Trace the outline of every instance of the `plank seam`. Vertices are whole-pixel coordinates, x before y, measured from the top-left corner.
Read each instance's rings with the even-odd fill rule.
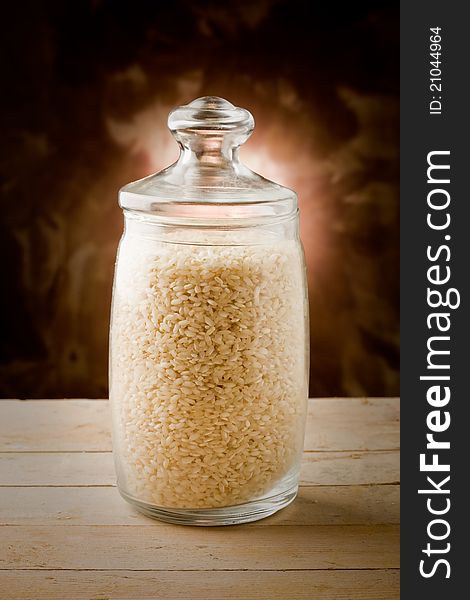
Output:
[[[229,572],[303,572],[322,571],[326,572],[343,571],[348,571],[352,572],[361,571],[399,571],[400,567],[376,567],[354,568],[320,568],[302,569],[298,568],[284,569],[191,569],[140,569],[124,568],[102,569],[74,568],[38,568],[34,567],[28,568],[0,568],[0,572],[11,572],[13,571],[26,572],[30,571],[35,572],[116,572],[165,572],[179,573],[192,572],[216,572],[218,573]]]

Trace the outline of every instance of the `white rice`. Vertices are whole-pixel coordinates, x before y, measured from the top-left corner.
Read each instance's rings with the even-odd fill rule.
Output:
[[[307,393],[305,355],[305,305],[302,264],[298,245],[294,242],[247,246],[211,246],[166,243],[127,235],[121,243],[115,283],[111,343],[111,398],[113,406],[114,440],[120,484],[124,491],[139,500],[165,507],[207,508],[234,505],[268,494],[281,478],[297,467],[302,448]]]

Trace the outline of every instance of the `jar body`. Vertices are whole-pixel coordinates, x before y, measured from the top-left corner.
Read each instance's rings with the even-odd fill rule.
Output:
[[[213,227],[169,225],[128,214],[118,253],[113,294],[110,346],[110,396],[112,405],[114,454],[120,492],[126,499],[151,516],[178,523],[216,525],[245,522],[268,516],[294,499],[297,491],[305,426],[308,389],[308,320],[304,255],[298,235],[298,215],[262,225]]]

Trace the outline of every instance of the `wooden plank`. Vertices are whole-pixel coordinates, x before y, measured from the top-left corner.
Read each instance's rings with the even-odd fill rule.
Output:
[[[304,453],[302,459],[301,484],[310,485],[349,485],[384,484],[397,483],[399,480],[400,456],[398,451],[366,452],[318,452]]]
[[[0,574],[1,588],[8,593],[9,600],[32,598],[39,600],[62,600],[67,597],[76,600],[105,600],[127,600],[131,599],[148,600],[164,599],[169,600],[206,600],[210,598],[223,598],[227,600],[285,600],[289,599],[306,600],[397,600],[399,596],[399,572],[395,570],[353,571],[307,571],[285,572],[248,571],[188,572],[181,571],[165,572],[110,571],[100,572],[74,571],[50,571],[11,571]]]
[[[366,450],[399,449],[399,398],[370,399],[364,398],[338,398],[334,399],[310,399],[305,440],[305,450],[321,450],[331,451],[336,450]]]
[[[92,450],[109,451],[111,447],[110,422],[109,406],[107,401],[72,400],[68,401],[54,400],[39,400],[35,401],[0,401],[0,451],[44,450],[49,451],[61,450],[76,451]]]
[[[23,486],[45,485],[64,486],[97,485],[115,485],[115,475],[112,453],[60,453],[0,453],[0,486]],[[345,453],[338,452],[304,453],[302,460],[301,485],[351,485],[396,483],[399,479],[399,452],[367,452]]]
[[[334,569],[372,569],[399,568],[399,530],[397,525],[352,526],[278,526],[251,528],[240,526],[213,528],[178,527],[150,521],[144,526],[64,526],[60,527],[38,526],[2,526],[0,533],[3,543],[0,549],[0,568],[5,569],[91,569],[166,570],[176,569],[215,570],[240,569],[249,570]]]
[[[78,453],[64,452],[44,453],[12,452],[10,453],[0,453],[0,486],[33,486],[37,485],[66,486],[115,485],[115,478],[113,459],[111,452],[87,453]]]
[[[0,402],[0,451],[107,451],[111,450],[110,419],[108,402],[104,400],[43,400],[27,401],[9,400]],[[369,399],[310,399],[305,449],[309,451],[319,450],[338,451],[397,449],[399,442],[399,430],[398,426],[399,402],[397,398]]]
[[[110,487],[60,488],[40,487],[34,488],[13,487],[2,489],[0,507],[0,525],[46,525],[51,526],[74,525],[142,525],[149,524],[149,519],[139,513],[120,497],[116,489]],[[399,485],[386,486],[302,487],[295,502],[275,515],[265,520],[246,525],[246,527],[279,525],[382,524],[399,523]]]

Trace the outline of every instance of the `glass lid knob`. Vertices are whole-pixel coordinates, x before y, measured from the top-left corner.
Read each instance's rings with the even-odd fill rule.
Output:
[[[193,101],[187,105],[179,106],[170,113],[167,125],[177,140],[185,146],[192,146],[191,139],[198,136],[228,138],[233,146],[238,146],[247,140],[254,128],[254,118],[248,110],[237,107],[225,99],[215,96],[204,96]]]

